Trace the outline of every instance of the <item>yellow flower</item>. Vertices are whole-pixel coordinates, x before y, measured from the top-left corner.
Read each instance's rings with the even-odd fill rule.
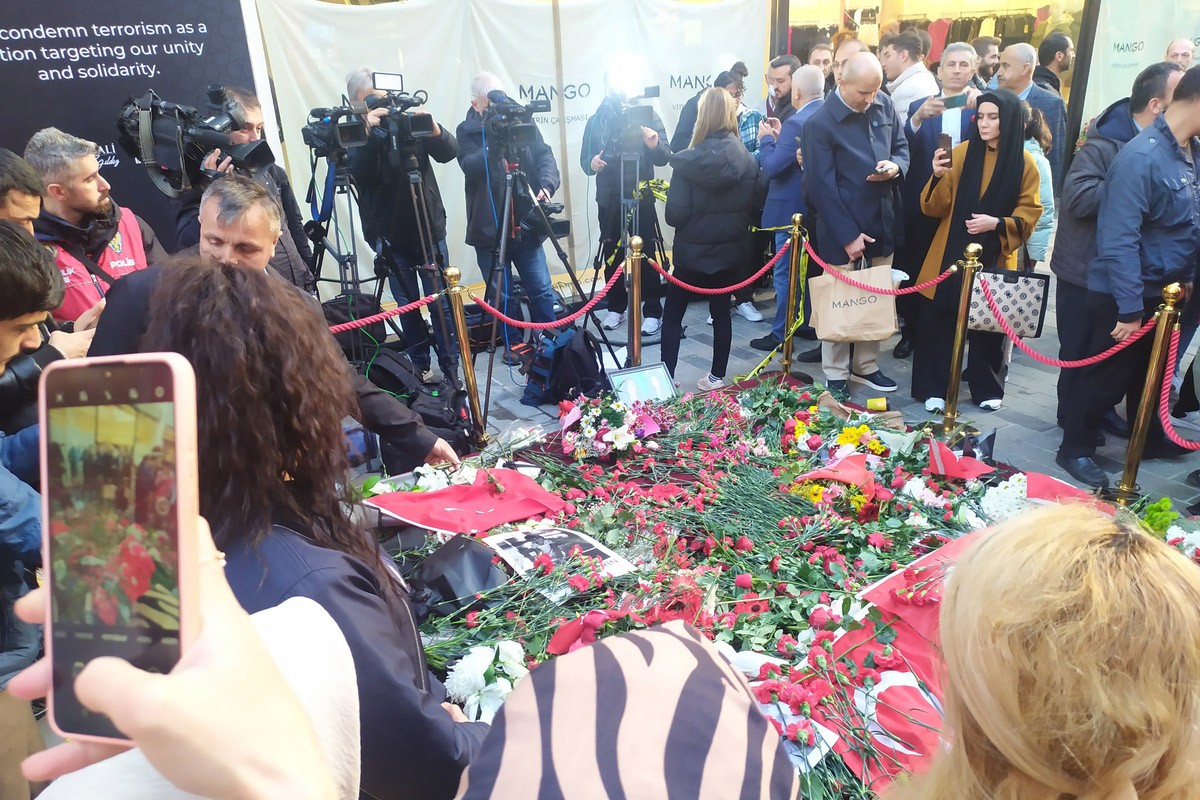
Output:
[[[861,512],[862,508],[866,505],[868,501],[865,495],[860,492],[856,492],[849,497],[850,503],[856,513]]]
[[[877,439],[872,439],[867,445],[867,449],[872,453],[878,455],[882,455],[887,449],[883,443]]]
[[[859,446],[863,437],[870,435],[870,429],[866,424],[853,427],[845,427],[839,435],[836,442],[839,446],[844,445]]]

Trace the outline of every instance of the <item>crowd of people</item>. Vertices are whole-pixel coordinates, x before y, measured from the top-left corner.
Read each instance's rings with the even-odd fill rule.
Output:
[[[40,562],[37,431],[30,418],[40,368],[59,358],[173,350],[197,371],[200,510],[213,530],[204,572],[202,643],[174,675],[153,676],[101,659],[79,674],[80,701],[109,715],[166,778],[189,792],[216,797],[409,797],[564,796],[572,759],[593,757],[584,747],[546,753],[537,782],[505,756],[508,748],[541,742],[551,714],[585,721],[610,712],[618,697],[569,691],[574,672],[613,644],[604,641],[533,672],[492,725],[468,721],[429,672],[403,580],[354,516],[342,420],[354,416],[394,446],[396,471],[458,458],[408,407],[355,373],[330,333],[312,291],[315,267],[293,191],[279,167],[244,176],[218,151],[205,158],[209,180],[178,202],[180,252],[170,257],[146,222],[111,198],[92,143],[52,127],[32,136],[23,157],[0,149],[0,622],[0,795],[28,793],[27,780],[46,780],[113,755],[113,749],[71,742],[18,764],[41,745],[29,704],[50,684],[49,664],[36,661],[45,597],[29,593],[28,571]],[[609,95],[587,124],[580,166],[594,177],[601,236],[597,265],[610,276],[621,261],[624,234],[639,233],[650,249],[663,239],[654,200],[639,184],[670,163],[664,222],[675,229],[674,274],[695,287],[717,289],[738,283],[761,266],[752,227],[779,228],[801,212],[823,269],[897,266],[913,285],[943,274],[970,242],[981,245],[985,267],[1013,269],[1047,259],[1057,277],[1061,358],[1092,356],[1129,337],[1149,318],[1166,283],[1193,284],[1200,247],[1200,72],[1187,39],[1170,43],[1164,62],[1146,65],[1130,91],[1088,125],[1085,141],[1068,165],[1061,78],[1075,55],[1070,37],[1051,33],[1038,48],[988,39],[948,45],[931,71],[926,39],[905,31],[882,37],[877,54],[853,37],[771,60],[763,109],[744,105],[748,71],[739,61],[689,102],[671,138],[657,115],[629,132],[620,96]],[[1200,578],[1181,555],[1131,526],[1083,507],[1033,513],[980,538],[956,569],[941,615],[948,674],[947,719],[958,739],[926,775],[895,789],[895,797],[1185,797],[1196,777],[1190,750],[1197,735]],[[473,80],[471,108],[454,133],[436,122],[402,171],[392,170],[379,108],[365,113],[369,143],[352,154],[364,229],[401,302],[429,293],[446,258],[446,214],[431,164],[457,160],[467,178],[468,238],[488,283],[508,299],[515,269],[535,322],[556,321],[542,242],[498,214],[506,195],[505,157],[488,139],[488,108],[504,98],[499,79],[483,72]],[[315,606],[353,665],[358,740],[328,744],[338,729],[319,726],[244,617],[298,601]],[[1091,457],[1103,434],[1123,435],[1118,402],[1134,413],[1149,360],[1148,338],[1112,358],[1061,378],[1058,411],[1064,434],[1058,462],[1085,484],[1108,483]],[[637,647],[704,654],[672,718],[637,720],[664,781],[682,767],[667,744],[672,730],[714,728],[713,707],[753,708],[746,682],[686,630],[649,632]],[[913,358],[912,396],[941,409],[957,288],[953,277],[900,305],[904,330],[893,354]],[[95,481],[149,493],[164,465],[108,448],[93,454],[62,454],[62,482],[87,490]],[[878,366],[879,341],[826,341],[800,358],[822,364],[827,386],[844,393],[853,380],[885,393],[899,388]],[[663,361],[675,373],[686,306],[702,297],[644,271],[642,332],[662,335]],[[402,319],[406,349],[423,375],[458,370],[453,328],[436,304],[431,326],[414,314]],[[1002,407],[1007,352],[1000,334],[971,333],[966,376],[974,402],[987,411]],[[723,386],[732,344],[731,313],[762,322],[751,292],[706,295],[714,332],[711,368],[699,388]],[[561,179],[552,151],[538,136],[525,169],[531,203],[549,201]],[[775,269],[776,304],[770,332],[749,344],[772,351],[786,338],[788,260]],[[740,782],[748,774],[745,748],[717,748],[705,766],[705,780]],[[622,662],[621,702],[682,674]],[[229,92],[248,120],[240,141],[261,137],[261,108],[251,92]],[[742,739],[786,766],[764,720],[754,716]],[[629,295],[620,281],[608,296],[603,327],[622,325]],[[366,67],[347,78],[348,97],[367,102],[376,92]],[[348,781],[328,756],[348,746],[360,755]],[[1107,663],[1083,670],[1062,653],[1109,653]],[[1146,457],[1176,453],[1155,427]],[[774,782],[763,797],[795,797],[795,780]],[[504,358],[522,359],[519,329],[510,329]],[[1188,337],[1200,326],[1200,303],[1184,312]],[[591,769],[602,795],[614,779]]]

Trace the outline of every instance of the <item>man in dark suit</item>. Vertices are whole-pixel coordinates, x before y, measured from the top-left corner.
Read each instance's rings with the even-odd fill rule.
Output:
[[[797,111],[780,125],[774,119],[760,123],[759,146],[761,168],[771,183],[762,215],[762,227],[767,228],[790,225],[793,213],[806,213],[802,195],[802,175],[800,141],[806,122],[823,106],[824,74],[818,66],[805,65],[792,76],[791,104]],[[774,269],[774,283],[776,295],[776,311],[771,333],[751,341],[751,348],[767,351],[773,351],[784,340],[787,308],[786,300],[790,276],[790,258],[785,257]],[[781,248],[791,235],[786,231],[776,231],[775,236],[776,249]]]
[[[880,93],[883,77],[882,66],[872,53],[858,53],[843,67],[838,88],[807,122],[801,139],[805,163],[803,184],[806,203],[815,214],[819,258],[832,267],[848,270],[865,258],[871,266],[891,265],[901,222],[898,187],[909,167],[909,150],[901,122],[889,97]],[[850,342],[823,342],[822,364],[828,387],[844,391],[851,376],[879,391],[895,391],[896,383],[877,368],[878,341],[855,343],[852,364]]]
[[[1053,136],[1052,148],[1047,157],[1052,170],[1054,195],[1059,196],[1064,176],[1063,164],[1067,146],[1066,137],[1066,109],[1063,99],[1057,94],[1037,86],[1032,80],[1037,59],[1037,50],[1027,43],[1017,43],[1006,48],[1001,55],[1000,65],[996,74],[998,85],[1015,93],[1032,107],[1041,110]]]
[[[896,255],[897,267],[914,278],[919,271],[937,224],[921,213],[920,196],[932,174],[932,159],[942,132],[950,135],[952,144],[956,146],[967,139],[974,119],[974,103],[979,93],[971,84],[977,58],[975,48],[963,41],[949,44],[943,51],[938,73],[942,86],[941,94],[913,101],[908,109],[904,130],[909,147],[911,167],[901,187],[903,205],[905,240]],[[901,325],[901,338],[892,355],[903,360],[912,353],[912,340],[909,334],[915,325],[915,314],[919,306],[915,301],[916,294],[897,298],[897,309]]]

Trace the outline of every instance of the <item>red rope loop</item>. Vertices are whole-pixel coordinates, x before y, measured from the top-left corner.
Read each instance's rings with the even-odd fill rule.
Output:
[[[861,290],[887,296],[902,296],[917,293],[937,285],[946,280],[958,270],[953,266],[933,279],[907,288],[899,289],[879,288],[853,280],[840,270],[823,262],[813,249],[810,243],[806,241],[805,246],[810,258],[836,279],[853,287]]]
[[[725,294],[731,294],[754,283],[777,264],[790,247],[791,243],[788,239],[772,259],[753,275],[743,281],[728,287],[712,289],[693,286],[679,279],[666,271],[657,263],[650,259],[645,259],[648,264],[671,283],[694,294],[719,296]]]
[[[1169,410],[1172,381],[1178,356],[1180,333],[1178,329],[1172,331],[1167,359],[1163,372],[1163,380],[1159,400],[1159,416],[1164,432],[1168,439],[1178,446],[1194,451],[1200,450],[1200,442],[1184,439],[1175,429]]]
[[[483,299],[472,294],[471,298],[485,311],[507,325],[522,329],[539,330],[548,330],[560,328],[571,324],[584,316],[594,308],[622,276],[625,264],[620,264],[612,276],[601,290],[592,297],[586,304],[573,314],[553,322],[528,322],[511,318],[489,304]]]
[[[1092,365],[1112,357],[1117,353],[1130,346],[1148,333],[1157,323],[1157,316],[1153,317],[1139,329],[1104,352],[1088,358],[1077,360],[1061,360],[1051,358],[1040,353],[1025,343],[1013,329],[1001,311],[995,299],[990,286],[986,281],[978,282],[986,302],[1003,330],[1013,344],[1036,361],[1059,368],[1076,368]]]
[[[425,297],[407,305],[388,310],[371,316],[331,326],[329,329],[331,333],[336,334],[373,324],[400,315],[417,310],[433,302],[441,293]]]

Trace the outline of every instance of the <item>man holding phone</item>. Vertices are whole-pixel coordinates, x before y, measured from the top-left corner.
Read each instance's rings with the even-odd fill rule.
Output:
[[[9,680],[37,659],[40,636],[38,628],[21,622],[13,615],[13,603],[28,591],[26,571],[40,565],[41,535],[40,498],[30,485],[35,482],[38,463],[38,429],[35,425],[14,436],[0,436],[0,634],[0,796],[7,798],[29,798],[30,787],[19,769],[23,758],[42,749],[42,741],[29,704],[13,697],[6,689]],[[52,255],[27,232],[9,221],[0,221],[0,374],[13,359],[42,345],[40,325],[62,303],[65,287]]]
[[[909,150],[901,122],[890,99],[879,91],[883,81],[883,70],[875,55],[868,52],[853,55],[842,70],[838,88],[806,123],[801,137],[804,162],[803,191],[807,207],[816,213],[816,240],[821,260],[833,267],[847,272],[865,260],[870,266],[891,265],[900,228],[899,185],[910,165]],[[897,384],[877,367],[879,341],[854,342],[853,361],[849,342],[822,342],[822,364],[828,387],[844,392],[851,377],[878,391],[895,391]]]
[[[966,42],[956,42],[945,46],[938,71],[943,90],[938,94],[917,99],[910,103],[904,130],[909,149],[911,167],[900,190],[903,206],[905,242],[896,252],[896,266],[914,278],[919,271],[937,226],[937,222],[921,214],[920,196],[931,176],[933,153],[940,148],[948,151],[968,138],[974,119],[975,100],[980,92],[971,85],[971,79],[976,73],[976,50]],[[896,298],[901,337],[893,351],[894,358],[905,359],[912,353],[911,331],[915,329],[915,316],[920,306],[914,294]],[[911,278],[904,286],[913,285]]]

